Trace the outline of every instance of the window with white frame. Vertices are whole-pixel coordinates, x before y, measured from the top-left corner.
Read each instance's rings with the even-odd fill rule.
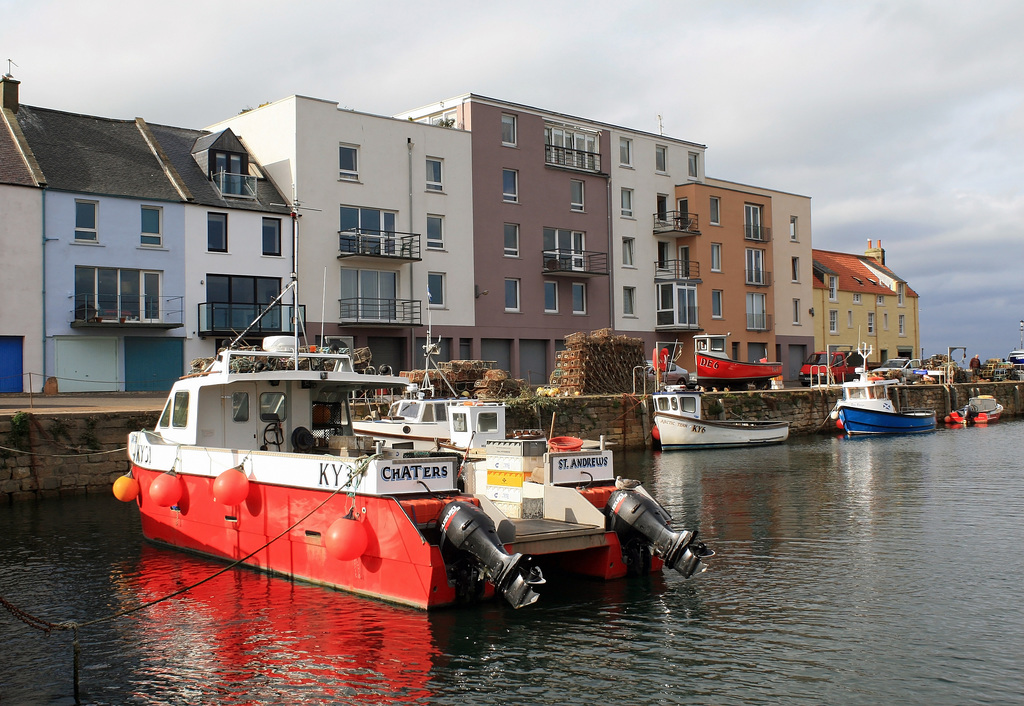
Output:
[[[504,223],[504,257],[519,257],[519,224]]]
[[[693,152],[688,152],[688,177],[691,179],[699,179],[699,153]]]
[[[888,313],[883,311],[882,320],[883,330],[888,331],[889,329]]]
[[[712,290],[712,295],[711,300],[712,306],[712,310],[711,314],[713,319],[719,319],[723,317],[723,290]]]
[[[765,251],[760,249],[746,248],[746,284],[764,285],[767,284],[767,274],[764,267],[765,257]]]
[[[872,336],[875,332],[875,317],[874,312],[868,312],[867,317],[867,333]]]
[[[830,301],[837,301],[838,277],[829,275],[828,278],[828,288],[829,292],[828,296]]]
[[[906,335],[905,322],[905,314],[898,314],[898,332],[900,336]]]
[[[623,289],[623,312],[624,316],[635,316],[636,292],[636,288],[631,286],[625,286]]]
[[[791,241],[798,241],[797,220],[798,220],[796,216],[791,216],[790,221],[790,237]]]
[[[587,306],[586,287],[585,283],[574,282],[572,285],[572,298],[573,314],[587,314]]]
[[[656,171],[659,173],[667,173],[667,147],[660,145],[655,145],[655,161]]]
[[[557,269],[582,271],[586,270],[585,232],[565,229],[543,228],[543,242],[542,242],[545,260],[549,262],[554,259]]]
[[[633,189],[622,188],[620,194],[620,210],[621,216],[631,218],[634,216],[633,209]]]
[[[358,164],[358,146],[345,144],[339,145],[339,180],[359,181]]]
[[[426,189],[430,191],[443,191],[442,169],[443,163],[441,159],[428,157],[426,160]]]
[[[518,174],[517,170],[503,169],[503,199],[505,202],[518,203]]]
[[[584,182],[579,180],[570,180],[570,206],[571,210],[580,212],[584,211],[585,202],[584,199]]]
[[[140,244],[144,246],[162,246],[162,209],[159,207],[147,206],[141,206],[141,237]]]
[[[544,129],[545,147],[545,163],[596,172],[600,170],[600,156],[597,132],[561,125],[546,125]]]
[[[793,304],[793,324],[798,325],[801,323],[801,308],[800,299],[796,298],[792,300]]]
[[[720,197],[710,197],[709,208],[709,223],[715,225],[720,225]]]
[[[443,308],[446,302],[445,281],[445,273],[429,272],[427,277],[428,289],[428,306],[432,308]]]
[[[838,334],[838,310],[832,309],[829,312],[829,334]]]
[[[426,246],[430,249],[443,249],[444,245],[443,229],[444,221],[443,216],[437,215],[427,215],[426,242]]]
[[[877,295],[876,300],[877,305],[882,306],[886,305],[885,304],[885,295]]]
[[[766,295],[762,293],[746,293],[747,330],[765,331],[769,330],[766,303]]]
[[[714,272],[722,272],[722,244],[718,243],[711,243],[710,269]]]
[[[343,321],[352,320],[397,322],[405,315],[398,307],[398,273],[392,271],[362,270],[342,267],[340,272],[341,282],[340,316]]]
[[[544,281],[544,311],[547,313],[558,313],[558,289],[557,282],[551,281]]]
[[[859,293],[853,293],[852,296],[852,300],[853,304],[857,304],[858,305],[862,303],[861,298],[861,294]]]
[[[904,306],[905,287],[904,283],[900,282],[897,285],[897,302],[898,306]]]
[[[507,278],[504,280],[505,286],[505,301],[504,305],[505,311],[516,312],[520,311],[520,280],[516,278]]]
[[[656,284],[657,309],[656,314],[656,325],[664,327],[696,327],[698,323],[697,294],[695,285],[687,283],[665,282]]]
[[[98,242],[97,214],[98,208],[98,202],[92,201],[76,200],[75,205],[75,225],[74,238],[75,242]]]
[[[281,219],[277,218],[262,218],[262,254],[266,256],[281,256],[282,252],[281,245]]]
[[[619,146],[619,157],[621,166],[631,167],[633,163],[633,142],[631,139],[624,137],[620,137]]]
[[[791,278],[792,282],[799,282],[800,277],[799,274],[799,257],[792,257],[791,260],[792,271],[791,272]]]
[[[635,238],[631,237],[623,237],[622,242],[622,265],[628,267],[635,267]]]
[[[516,146],[517,142],[517,116],[509,114],[502,114],[501,119],[502,141],[503,145],[510,146]]]

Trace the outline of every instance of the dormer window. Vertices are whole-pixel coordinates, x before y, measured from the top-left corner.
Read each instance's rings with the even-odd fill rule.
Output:
[[[256,198],[256,177],[249,175],[247,154],[210,150],[210,176],[216,186],[223,196],[246,198]]]

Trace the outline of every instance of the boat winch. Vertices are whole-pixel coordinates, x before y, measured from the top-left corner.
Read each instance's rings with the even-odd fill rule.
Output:
[[[708,549],[704,543],[697,540],[697,531],[684,530],[676,533],[669,526],[669,514],[657,502],[641,491],[633,490],[617,490],[609,496],[606,506],[610,529],[618,535],[623,548],[623,559],[630,568],[641,572],[647,568],[639,566],[649,563],[643,557],[637,555],[639,551],[650,552],[661,558],[668,567],[677,571],[685,578],[704,571],[706,567],[701,563],[701,559],[713,556],[714,552]]]
[[[455,549],[470,555],[478,562],[480,571],[515,609],[537,602],[538,597],[532,587],[546,583],[539,567],[533,565],[532,557],[518,553],[510,555],[499,540],[493,520],[475,505],[461,501],[454,501],[447,504],[442,511],[441,529],[444,537]]]

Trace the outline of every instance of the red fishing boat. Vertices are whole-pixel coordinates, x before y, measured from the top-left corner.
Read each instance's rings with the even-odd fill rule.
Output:
[[[761,389],[770,388],[772,378],[782,378],[782,364],[778,362],[743,362],[730,359],[726,351],[727,335],[719,335],[703,334],[694,336],[696,372],[698,384],[707,387],[727,387],[735,389],[751,385]]]

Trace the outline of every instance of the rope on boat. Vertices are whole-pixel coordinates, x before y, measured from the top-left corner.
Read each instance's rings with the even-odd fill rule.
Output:
[[[116,449],[104,451],[87,451],[83,450],[78,453],[70,454],[50,454],[23,450],[2,446],[0,446],[0,450],[8,452],[32,456],[56,458],[79,458],[86,455],[98,455],[118,453],[122,453],[126,451],[128,447],[120,447]],[[63,444],[71,448],[77,448]],[[52,442],[56,444],[61,442]]]
[[[333,491],[319,504],[287,528],[255,550],[201,580],[159,598],[98,618],[86,622],[70,621],[53,623],[34,615],[16,606],[1,595],[0,604],[13,616],[30,627],[37,629],[48,635],[53,631],[73,631],[74,694],[76,704],[80,704],[79,687],[80,661],[81,651],[78,632],[83,628],[113,620],[156,605],[198,587],[240,565],[292,531],[324,506],[347,486],[352,486],[347,494],[354,499],[355,493],[355,481],[365,475],[370,463],[383,455],[376,454],[360,458],[350,472],[346,481]]]

